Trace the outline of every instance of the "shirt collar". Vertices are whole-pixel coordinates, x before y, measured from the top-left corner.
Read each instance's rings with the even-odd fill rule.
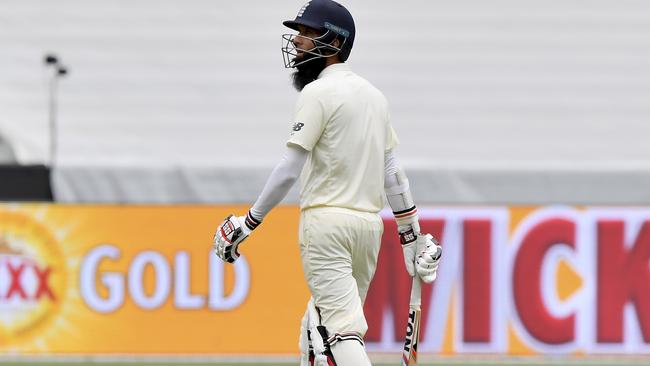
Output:
[[[318,76],[318,79],[320,79],[336,72],[341,71],[349,71],[351,70],[349,66],[345,63],[337,63],[331,65],[327,67],[323,70],[321,72]]]

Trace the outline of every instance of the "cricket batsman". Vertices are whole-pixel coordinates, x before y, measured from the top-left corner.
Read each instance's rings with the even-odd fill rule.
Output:
[[[435,280],[439,261],[438,244],[420,231],[416,207],[410,192],[409,183],[393,151],[399,142],[391,124],[387,100],[381,92],[366,80],[354,73],[346,63],[354,45],[355,23],[349,10],[333,0],[311,0],[302,6],[294,20],[284,21],[284,25],[299,33],[282,35],[284,67],[296,69],[292,76],[293,85],[300,91],[283,157],[271,174],[257,200],[245,215],[227,217],[218,227],[214,239],[214,247],[217,256],[227,262],[235,262],[239,256],[238,246],[263,222],[266,215],[282,200],[299,177],[301,181],[299,242],[304,276],[312,296],[302,321],[300,339],[301,365],[365,366],[371,364],[364,347],[363,338],[367,330],[363,304],[376,267],[383,229],[382,220],[378,213],[384,206],[386,197],[396,219],[406,267],[410,276],[420,276],[423,282],[430,283]]]

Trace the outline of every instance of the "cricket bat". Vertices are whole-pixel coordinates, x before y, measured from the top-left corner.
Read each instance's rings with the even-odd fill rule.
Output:
[[[417,349],[420,331],[421,307],[421,278],[416,274],[413,278],[410,299],[409,314],[405,340],[402,357],[402,366],[417,366]]]

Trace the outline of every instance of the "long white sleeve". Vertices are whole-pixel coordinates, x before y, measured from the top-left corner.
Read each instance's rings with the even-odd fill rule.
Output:
[[[250,215],[259,222],[278,204],[283,200],[300,175],[306,161],[309,155],[308,151],[298,146],[288,145],[281,160],[271,173],[261,193],[253,206],[250,210]]]

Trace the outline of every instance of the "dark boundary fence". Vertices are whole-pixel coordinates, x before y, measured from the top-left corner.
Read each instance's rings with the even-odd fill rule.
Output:
[[[43,165],[0,165],[0,201],[44,201],[49,202],[53,201],[53,196],[50,181],[50,168]]]

